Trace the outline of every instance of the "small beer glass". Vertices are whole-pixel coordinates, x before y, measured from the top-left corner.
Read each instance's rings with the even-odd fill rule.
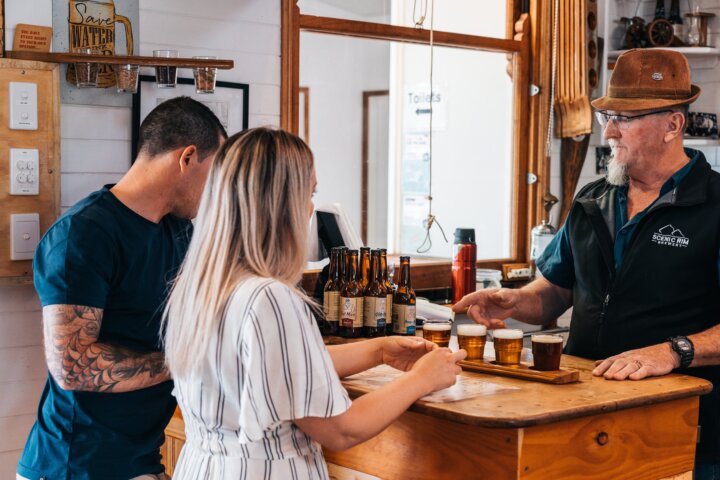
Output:
[[[521,355],[523,343],[523,334],[522,330],[516,329],[499,329],[493,331],[494,346],[496,357],[496,363],[500,365],[512,366],[516,366],[520,364]]]
[[[559,370],[563,345],[563,338],[559,335],[538,334],[531,337],[532,345],[532,350],[534,362],[534,368],[543,371],[548,371]]]
[[[486,340],[487,328],[483,325],[473,324],[457,325],[458,347],[467,351],[467,360],[482,360],[484,357],[484,351]]]
[[[448,321],[426,321],[423,326],[423,334],[424,338],[436,344],[440,347],[448,347],[451,335],[451,323]]]

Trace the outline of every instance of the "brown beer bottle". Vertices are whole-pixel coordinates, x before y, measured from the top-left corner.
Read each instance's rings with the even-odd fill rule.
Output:
[[[388,274],[387,255],[387,249],[380,249],[381,255],[381,266],[386,296],[386,335],[393,335],[393,325],[392,321],[394,286]]]
[[[402,335],[415,335],[416,301],[416,296],[414,291],[411,286],[410,271],[410,257],[406,256],[400,256],[400,273],[398,286],[393,298],[393,330],[395,334]]]
[[[336,335],[339,322],[340,290],[340,275],[341,247],[333,247],[331,251],[329,271],[329,278],[325,285],[324,290],[323,308],[325,321],[322,333],[325,335]]]
[[[381,252],[378,250],[373,250],[372,255],[370,272],[372,277],[364,291],[364,336],[371,337],[385,336],[386,332],[386,321],[387,317],[386,304],[386,291],[383,280],[381,264]]]
[[[338,331],[339,335],[344,337],[353,338],[361,336],[363,325],[362,315],[363,311],[363,292],[359,285],[357,272],[358,268],[358,250],[349,250],[345,282],[341,292],[340,309],[340,323]]]
[[[360,285],[364,292],[370,280],[370,247],[361,247],[360,250],[359,265],[360,271],[359,277]]]

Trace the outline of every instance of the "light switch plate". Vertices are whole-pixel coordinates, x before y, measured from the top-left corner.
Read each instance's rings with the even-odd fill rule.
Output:
[[[39,195],[39,153],[37,149],[21,149],[11,148],[9,157],[10,161],[10,166],[9,170],[10,174],[10,195]]]
[[[37,84],[26,82],[9,82],[9,128],[19,130],[38,130],[37,91]]]
[[[36,248],[39,242],[39,214],[35,213],[29,214],[11,214],[11,260],[25,260],[32,259]]]

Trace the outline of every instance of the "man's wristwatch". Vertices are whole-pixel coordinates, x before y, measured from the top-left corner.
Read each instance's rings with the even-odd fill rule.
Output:
[[[675,336],[668,339],[671,343],[672,350],[678,354],[680,358],[680,368],[687,368],[692,362],[695,354],[694,345],[688,337],[684,336]]]

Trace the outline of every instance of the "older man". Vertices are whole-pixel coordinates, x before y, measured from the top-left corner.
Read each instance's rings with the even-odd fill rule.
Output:
[[[17,469],[18,477],[33,480],[160,478],[163,474],[159,451],[165,428],[177,404],[171,394],[173,386],[165,366],[159,338],[160,319],[169,284],[186,254],[192,226],[190,221],[197,213],[200,196],[214,155],[227,136],[223,127],[208,107],[185,96],[163,102],[150,113],[140,127],[138,158],[122,180],[91,194],[69,210],[46,232],[34,256],[35,286],[43,306],[44,342],[49,374],[38,408],[38,418],[30,433]]]
[[[718,258],[720,250],[720,174],[712,171],[701,152],[683,148],[683,135],[687,122],[687,105],[696,100],[701,90],[691,83],[689,66],[684,56],[671,50],[631,50],[618,58],[606,96],[592,102],[614,155],[607,178],[586,185],[575,198],[566,222],[537,264],[543,277],[518,290],[479,291],[464,298],[455,308],[458,312],[469,307],[468,313],[476,322],[499,328],[509,316],[531,324],[543,324],[553,320],[572,305],[573,311],[566,353],[599,360],[593,374],[616,380],[635,379],[666,374],[677,369],[706,378],[717,386],[713,393],[701,399],[697,478],[717,478],[720,455],[720,406],[717,393],[720,377],[717,366],[720,362],[720,283]]]

